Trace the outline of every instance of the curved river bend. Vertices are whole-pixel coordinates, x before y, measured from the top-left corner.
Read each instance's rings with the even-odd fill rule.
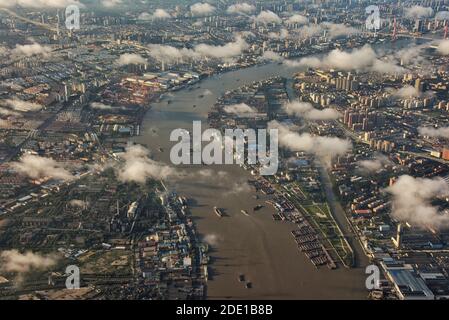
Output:
[[[175,189],[177,193],[188,197],[193,204],[190,206],[199,232],[206,242],[210,243],[212,263],[209,268],[210,278],[207,284],[207,295],[209,299],[365,299],[368,293],[365,288],[365,267],[369,261],[362,255],[356,268],[331,270],[324,267],[317,270],[298,248],[290,232],[296,227],[289,222],[273,221],[271,214],[273,210],[269,205],[254,213],[249,209],[264,202],[264,196],[258,192],[260,199],[255,199],[255,191],[241,187],[250,176],[245,170],[236,165],[216,166],[192,166],[183,166],[183,171],[188,173],[189,177],[174,182],[166,181],[167,187]],[[192,120],[202,120],[204,130],[207,125],[207,114],[218,98],[227,91],[233,90],[243,85],[275,76],[289,77],[298,70],[273,63],[229,72],[208,78],[200,82],[193,90],[183,89],[152,105],[143,122],[141,133],[134,141],[145,144],[152,150],[153,158],[171,165],[169,158],[170,149],[173,144],[169,140],[170,132],[178,127],[192,131]],[[238,281],[238,276],[242,273],[254,286],[250,289],[246,289],[243,283]],[[225,217],[220,219],[213,212],[214,205],[224,209]],[[242,208],[248,210],[251,214],[247,216],[241,213]],[[206,168],[209,174],[203,174]],[[173,103],[167,104],[169,98]],[[198,97],[205,93],[203,98]]]

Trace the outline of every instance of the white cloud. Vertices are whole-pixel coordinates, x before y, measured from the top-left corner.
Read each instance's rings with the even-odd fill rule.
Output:
[[[438,207],[432,206],[431,201],[435,198],[449,196],[449,185],[441,178],[430,179],[424,178],[417,178],[407,175],[401,175],[394,184],[385,190],[391,194],[393,199],[392,216],[400,221],[408,222],[413,225],[421,227],[432,227],[436,229],[445,228],[449,226],[449,216],[446,212],[441,212]]]
[[[223,195],[226,197],[230,196],[241,195],[245,193],[249,193],[254,190],[253,189],[251,185],[245,180],[242,179],[241,181],[234,182],[227,192]]]
[[[90,104],[91,108],[101,110],[107,110],[112,109],[112,106],[111,105],[107,105],[99,102],[93,102]]]
[[[352,146],[350,140],[342,139],[336,137],[324,136],[315,136],[308,133],[304,133],[300,134],[292,129],[295,129],[291,126],[286,125],[273,120],[268,125],[269,128],[278,129],[279,144],[284,147],[294,152],[301,151],[319,156],[324,161],[326,165],[330,165],[332,159],[336,156],[343,155],[347,153],[351,150]]]
[[[440,11],[436,13],[435,18],[437,20],[449,20],[449,11]]]
[[[101,0],[101,3],[104,7],[109,8],[114,8],[119,6],[123,4],[123,1],[121,0]]]
[[[449,40],[443,40],[439,42],[437,50],[438,52],[439,53],[443,55],[449,55]]]
[[[285,59],[284,64],[290,67],[301,67],[308,68],[306,67],[314,68],[318,68],[322,67],[322,62],[319,58],[315,57],[306,57],[299,60],[286,60]]]
[[[255,17],[255,21],[258,23],[262,24],[266,24],[273,23],[278,24],[282,23],[282,19],[276,14],[274,12],[270,11],[266,10],[268,11],[261,11],[257,17]]]
[[[221,237],[216,234],[206,234],[202,240],[202,242],[204,242],[211,246],[216,246],[222,240]]]
[[[295,115],[295,116],[310,120],[334,120],[339,118],[340,116],[339,112],[334,109],[330,108],[321,109],[315,109],[310,103],[306,102],[291,102],[283,105],[283,108],[286,113],[290,115]]]
[[[5,47],[1,46],[0,47],[0,57],[7,54],[8,52],[9,54],[9,49]]]
[[[317,36],[323,33],[323,29],[321,25],[315,24],[308,24],[310,25],[305,25],[300,28],[296,31],[297,36],[301,39]]]
[[[270,32],[267,36],[273,39],[285,39],[289,37],[289,31],[287,29],[283,28],[281,29],[280,29],[279,33],[274,32]]]
[[[309,57],[303,58],[298,61],[294,61],[286,62],[286,64],[295,67],[302,67],[321,68],[342,70],[349,71],[353,70],[364,71],[370,71],[382,73],[404,73],[404,69],[396,65],[391,61],[380,60],[371,46],[366,45],[361,48],[354,49],[350,52],[343,51],[338,49],[332,51],[321,59],[314,57]]]
[[[422,65],[427,62],[425,58],[421,55],[423,49],[424,49],[428,46],[427,42],[426,44],[418,45],[412,45],[404,48],[395,52],[394,56],[398,59],[404,64],[407,64]]]
[[[424,18],[429,17],[433,15],[433,9],[430,7],[425,7],[417,5],[414,5],[414,6],[407,8],[405,8],[405,17],[408,18],[416,19],[417,18]]]
[[[216,58],[228,58],[237,56],[242,54],[243,51],[249,47],[245,40],[241,37],[237,37],[235,42],[228,43],[222,46],[214,46],[205,44],[201,44],[197,45],[194,49],[196,53],[202,56],[206,56]]]
[[[168,12],[163,9],[156,9],[153,15],[154,18],[157,19],[167,19],[171,17],[171,16]]]
[[[334,50],[329,53],[325,60],[325,64],[326,64],[341,70],[357,70],[365,68],[371,66],[373,62],[377,57],[373,49],[370,46],[366,45],[359,49],[355,49],[351,52],[347,52],[339,50]]]
[[[394,62],[389,60],[379,59],[375,59],[371,67],[371,71],[383,74],[402,74],[406,72],[406,69],[398,65]]]
[[[262,56],[261,58],[262,60],[273,61],[282,61],[283,59],[278,53],[271,51],[265,51]]]
[[[49,56],[52,50],[49,46],[43,46],[38,43],[34,43],[32,44],[20,45],[16,45],[16,46],[11,52],[12,56],[15,57],[19,57],[23,56],[30,57],[36,55],[41,55],[45,57]]]
[[[155,59],[159,61],[168,62],[173,62],[185,58],[199,58],[199,55],[193,50],[185,48],[178,49],[178,48],[170,46],[156,44],[149,45],[150,55]]]
[[[257,111],[256,109],[244,103],[239,103],[241,104],[228,105],[223,108],[223,109],[226,113],[239,114],[256,113]]]
[[[17,98],[11,98],[13,99],[0,100],[0,105],[3,106],[7,107],[13,110],[21,112],[36,111],[41,110],[43,106],[39,104],[27,101],[24,101]]]
[[[146,64],[147,62],[141,55],[135,54],[124,54],[119,57],[119,58],[115,63],[119,66],[129,65],[130,64]]]
[[[298,14],[295,14],[291,16],[285,21],[288,24],[307,24],[308,22],[308,18],[302,15]]]
[[[25,8],[41,9],[44,8],[64,8],[70,5],[77,5],[82,8],[86,7],[77,0],[1,0],[0,4],[0,8],[2,7],[11,8],[17,6]]]
[[[166,10],[162,9],[156,9],[154,13],[152,14],[145,12],[141,13],[138,17],[138,20],[163,20],[171,18],[171,16]]]
[[[15,249],[8,250],[0,252],[0,262],[1,260],[0,268],[3,272],[26,273],[32,270],[45,270],[53,266],[57,263],[57,259],[55,255],[43,255],[29,251],[22,253]]]
[[[324,22],[320,24],[305,24],[297,30],[293,30],[297,35],[301,39],[322,35],[324,31],[328,31],[327,32],[328,37],[333,38],[344,36],[348,36],[361,33],[361,31],[351,26],[343,24],[339,24],[327,22]]]
[[[328,30],[330,38],[334,38],[342,36],[347,36],[360,33],[361,32],[357,29],[353,27],[344,25],[345,24],[338,24],[326,22],[322,24],[324,28]]]
[[[145,183],[147,179],[166,179],[175,175],[176,171],[172,168],[149,158],[149,150],[139,145],[134,145],[127,148],[125,153],[120,157],[125,161],[120,167],[116,169],[118,179],[123,182],[130,182]]]
[[[253,5],[246,3],[238,3],[233,5],[232,5],[227,8],[227,13],[232,14],[249,14],[255,11],[256,9],[257,8]]]
[[[204,97],[205,96],[209,96],[213,95],[213,92],[211,90],[207,89],[206,88],[203,92]]]
[[[280,31],[280,38],[283,39],[288,38],[289,36],[289,31],[287,29],[283,28]]]
[[[73,207],[77,207],[83,209],[88,207],[90,202],[78,199],[73,199],[68,202],[69,207],[70,206]]]
[[[418,130],[420,135],[432,137],[439,137],[449,139],[449,127],[442,127],[438,128],[430,127],[419,127]]]
[[[199,20],[197,21],[196,21],[193,23],[192,24],[193,27],[197,27],[198,28],[202,27],[204,23],[202,22],[204,21]]]
[[[18,112],[12,110],[8,108],[0,107],[0,115],[5,116],[13,116],[20,117],[23,115]],[[2,123],[5,124],[5,122]]]
[[[239,31],[234,33],[234,35],[237,37],[238,36],[242,37],[246,39],[247,38],[256,38],[256,36],[253,32],[249,31]]]
[[[190,10],[194,17],[195,16],[205,16],[210,15],[215,12],[216,8],[213,6],[207,3],[194,3],[190,8]]]
[[[386,90],[395,97],[407,99],[406,98],[418,97],[420,96],[420,92],[413,86],[407,85],[403,87],[398,89],[392,89]]]
[[[144,21],[153,20],[153,15],[147,12],[144,12],[138,15],[140,16],[136,17],[138,18],[136,19]]]
[[[377,154],[374,159],[368,160],[362,160],[357,162],[357,164],[360,168],[360,171],[367,173],[376,172],[383,168],[386,165],[391,164],[391,161],[385,156],[381,154]]]
[[[12,168],[21,174],[29,177],[35,179],[47,177],[68,181],[73,180],[74,176],[56,161],[50,158],[47,158],[34,155],[27,154],[22,156],[18,162],[12,162]]]
[[[192,49],[183,48],[179,49],[171,46],[157,45],[150,45],[149,47],[151,56],[158,61],[170,62],[174,62],[181,59],[188,58],[198,59],[204,57],[223,59],[234,57],[244,53],[242,52],[248,48],[248,45],[242,37],[237,36],[235,41],[221,46],[220,45],[216,46],[207,44],[198,44]]]

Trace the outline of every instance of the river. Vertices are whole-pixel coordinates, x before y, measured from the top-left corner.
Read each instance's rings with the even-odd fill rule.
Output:
[[[244,185],[250,175],[237,165],[197,166],[192,165],[179,168],[188,175],[175,181],[166,181],[167,186],[190,199],[191,208],[199,234],[211,247],[210,279],[207,284],[207,299],[365,299],[368,293],[365,288],[365,270],[368,260],[363,254],[357,254],[358,262],[356,268],[331,270],[324,267],[318,269],[299,251],[290,232],[296,227],[292,223],[273,220],[271,215],[274,211],[269,205],[254,213],[250,210],[258,204],[264,204],[264,196],[258,192],[259,199],[255,199],[256,192]],[[227,91],[233,90],[243,85],[275,76],[291,77],[298,70],[274,63],[224,73],[202,80],[193,90],[184,89],[173,93],[158,103],[154,103],[146,115],[142,125],[141,135],[133,140],[150,148],[154,159],[171,165],[169,157],[170,149],[173,144],[169,140],[170,132],[178,127],[192,131],[192,120],[202,120],[204,130],[207,125],[207,114],[218,98]],[[239,274],[244,274],[246,279],[254,284],[251,289],[245,288],[244,283],[238,281]],[[213,213],[213,206],[224,208],[225,216],[221,219]],[[357,253],[362,251],[357,241],[351,241]],[[396,48],[410,42],[404,41],[395,43]],[[250,212],[249,217],[240,212],[243,208]],[[383,44],[387,48],[391,44]],[[341,219],[337,219],[341,223],[345,222]],[[167,99],[172,101],[169,105]],[[162,146],[162,152],[158,151]]]

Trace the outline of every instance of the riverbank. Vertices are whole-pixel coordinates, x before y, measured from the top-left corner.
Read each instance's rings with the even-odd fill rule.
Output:
[[[267,206],[248,216],[242,214],[241,210],[251,208],[266,200],[259,194],[260,199],[255,199],[255,189],[241,188],[250,176],[244,169],[236,165],[224,166],[183,166],[182,170],[189,176],[175,182],[167,181],[167,186],[188,197],[196,225],[203,241],[210,245],[211,264],[207,286],[207,296],[211,299],[239,298],[246,299],[365,299],[367,294],[364,288],[364,270],[360,269],[317,270],[304,255],[301,255],[291,236],[294,224],[272,220],[273,208]],[[154,104],[145,117],[141,138],[137,137],[134,141],[146,144],[152,151],[162,148],[163,152],[153,152],[153,158],[171,165],[169,155],[172,144],[168,140],[170,132],[177,127],[191,130],[193,120],[202,120],[206,125],[207,114],[214,102],[225,92],[254,81],[279,74],[281,68],[287,77],[293,70],[276,64],[271,64],[214,76],[201,82],[200,87],[193,90],[179,90],[171,96],[172,103],[168,104],[164,101]],[[238,279],[239,274],[243,274],[254,286],[248,290]],[[213,211],[214,206],[221,207],[226,215],[220,219]],[[198,96],[206,90],[210,93],[200,100]]]

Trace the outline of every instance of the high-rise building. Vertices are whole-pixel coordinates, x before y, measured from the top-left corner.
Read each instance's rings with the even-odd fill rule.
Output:
[[[425,88],[424,87],[425,84],[424,83],[422,80],[423,79],[417,78],[415,81],[415,89],[419,92],[423,92]]]
[[[449,146],[445,146],[443,149],[442,154],[442,159],[447,160],[449,160]]]
[[[400,222],[397,227],[397,232],[396,239],[393,239],[394,244],[397,249],[400,249],[402,245],[402,235],[403,231],[402,229],[402,225]]]
[[[413,31],[416,32],[423,32],[424,30],[424,22],[422,20],[418,19],[415,21],[415,25]]]

